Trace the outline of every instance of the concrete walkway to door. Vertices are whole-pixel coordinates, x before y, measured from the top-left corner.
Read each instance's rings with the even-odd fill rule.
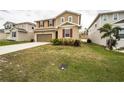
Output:
[[[10,45],[4,46],[0,46],[0,55],[1,55],[13,52],[21,50],[30,48],[43,45],[50,44],[49,42],[35,42],[31,43],[27,43],[21,44]]]

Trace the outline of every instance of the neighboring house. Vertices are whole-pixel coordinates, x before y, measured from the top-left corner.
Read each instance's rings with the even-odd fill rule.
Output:
[[[31,41],[29,40],[34,39],[34,32],[35,24],[34,24],[30,22],[16,23],[10,22],[6,22],[4,25],[4,29],[5,27],[4,32],[6,34],[6,38],[7,40],[22,41]]]
[[[35,34],[35,41],[40,42],[45,41],[49,41],[56,38],[60,39],[61,38],[68,38],[79,39],[79,30],[81,27],[81,14],[80,14],[73,12],[69,11],[65,11],[55,17],[54,18],[46,19],[35,21],[36,23],[36,28],[34,32]]]
[[[106,42],[107,38],[103,39],[101,39],[102,34],[99,32],[101,31],[97,30],[105,24],[108,23],[113,25],[114,26],[120,26],[122,29],[119,34],[120,34],[120,41],[118,41],[117,48],[122,47],[124,47],[124,11],[113,11],[111,12],[107,12],[98,14],[97,16],[90,26],[89,25],[88,32],[89,30],[88,34],[88,38],[92,40],[92,42],[97,43],[95,44],[99,44],[105,46],[106,44]]]
[[[4,33],[4,29],[0,29],[0,40],[5,40],[6,38],[6,34]]]

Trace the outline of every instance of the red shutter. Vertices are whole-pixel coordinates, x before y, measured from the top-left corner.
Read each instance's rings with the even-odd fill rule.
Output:
[[[38,28],[40,28],[40,21],[36,23],[38,23]]]
[[[54,27],[54,18],[53,20],[53,24],[52,24]]]
[[[63,36],[64,38],[65,30],[65,29],[63,29]]]
[[[48,21],[48,28],[49,26],[49,19]]]
[[[73,33],[72,29],[70,29],[70,37],[72,37]]]
[[[44,20],[43,22],[43,28],[44,26]]]

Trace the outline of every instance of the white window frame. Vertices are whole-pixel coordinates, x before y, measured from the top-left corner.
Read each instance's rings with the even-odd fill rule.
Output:
[[[74,22],[73,21],[73,17],[72,16],[68,16],[68,22]],[[70,20],[71,17],[71,21]]]
[[[71,36],[70,37],[70,32],[71,28],[64,28],[64,37],[66,38],[70,38]],[[67,32],[65,31],[69,30],[69,36],[66,36],[66,34]]]
[[[102,18],[103,22],[104,21],[107,21],[108,17],[107,15],[103,15]],[[106,20],[105,19],[106,17]]]
[[[65,18],[63,17],[61,17],[61,23],[63,23],[65,22]],[[63,19],[63,22],[62,21]]]
[[[123,31],[122,33],[120,30],[119,35],[124,35],[124,29],[124,28],[121,28]],[[123,37],[121,38],[120,39],[120,40],[124,40],[124,37]]]
[[[53,20],[51,20],[53,19],[49,20],[49,26],[53,26]]]
[[[40,23],[40,27],[43,27],[44,23],[43,21],[40,21],[39,25]]]
[[[117,21],[119,18],[119,14],[117,13],[113,13],[113,20],[115,21]],[[117,19],[115,20],[114,17],[115,19],[115,15],[117,15]]]

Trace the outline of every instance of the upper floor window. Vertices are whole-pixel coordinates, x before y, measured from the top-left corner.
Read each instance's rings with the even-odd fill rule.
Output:
[[[63,17],[61,17],[61,22],[62,24],[65,20],[65,18]]]
[[[49,26],[54,26],[54,21],[53,20],[49,20]]]
[[[24,28],[26,26],[23,24],[18,27],[20,28]]]
[[[6,24],[5,27],[5,29],[11,29],[11,24]]]
[[[103,15],[102,17],[103,21],[106,21],[107,19],[107,15]]]
[[[95,27],[97,27],[97,24],[95,24]]]
[[[40,27],[43,27],[44,25],[44,21],[40,21]]]
[[[113,20],[118,20],[118,16],[119,18],[118,13],[114,13],[113,16]]]
[[[68,16],[68,22],[72,22],[73,18],[72,16]]]

